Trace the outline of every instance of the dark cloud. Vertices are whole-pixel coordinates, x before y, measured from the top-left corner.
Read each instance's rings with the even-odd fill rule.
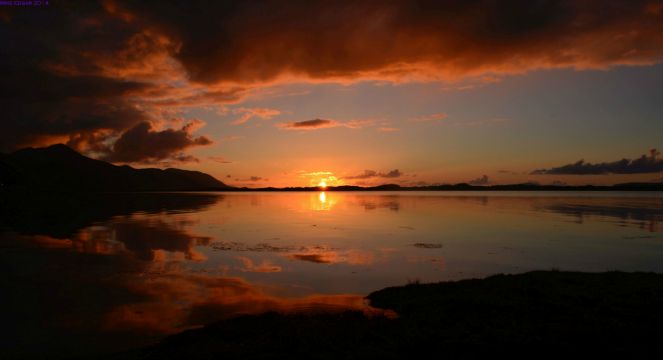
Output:
[[[307,128],[312,127],[316,128],[321,127],[327,127],[332,126],[336,123],[333,120],[315,119],[313,120],[312,120],[297,122],[292,123],[292,127],[295,128]]]
[[[197,105],[213,102],[230,102],[236,100],[241,91],[233,88],[225,89],[210,87],[192,90],[191,86],[167,85],[168,81],[186,74],[170,55],[175,49],[175,44],[159,33],[146,28],[143,23],[118,16],[106,6],[112,2],[97,3],[67,2],[39,9],[7,8],[0,9],[0,66],[4,70],[0,83],[0,106],[3,110],[3,128],[0,132],[0,151],[9,151],[28,146],[38,146],[66,142],[72,147],[89,155],[107,155],[109,160],[115,154],[108,154],[115,140],[132,134],[146,122],[162,123],[165,119],[161,113],[176,106]],[[133,154],[132,158],[146,159],[155,156],[153,151],[142,155]],[[192,159],[187,155],[178,154],[170,160]],[[161,156],[161,150],[156,150],[157,157]]]
[[[144,113],[133,106],[125,97],[147,89],[150,85],[128,79],[110,78],[91,73],[75,76],[50,70],[46,63],[55,59],[63,59],[65,48],[75,49],[79,53],[119,49],[122,41],[119,37],[127,33],[97,5],[77,4],[85,16],[103,21],[105,29],[88,27],[73,11],[62,4],[48,7],[48,11],[26,11],[22,9],[5,8],[1,10],[5,15],[5,21],[0,22],[0,65],[4,71],[0,83],[0,106],[3,110],[3,129],[0,133],[0,143],[5,151],[28,145],[59,142],[73,134],[89,133],[100,130],[122,130],[135,123],[147,119]],[[71,66],[93,68],[92,63],[87,65],[70,62]]]
[[[402,176],[402,174],[398,169],[394,169],[385,174],[379,174],[380,177],[389,178],[396,178]]]
[[[445,79],[472,76],[499,76],[545,68],[605,68],[618,65],[640,65],[658,63],[663,56],[663,14],[660,1],[646,0],[613,1],[585,0],[514,1],[500,2],[494,0],[438,1],[433,0],[372,2],[341,1],[325,2],[264,0],[260,1],[228,1],[134,2],[109,0],[101,2],[60,2],[55,6],[37,8],[3,7],[0,11],[0,68],[0,106],[3,111],[3,129],[0,133],[1,151],[29,145],[45,145],[70,140],[72,144],[96,151],[146,121],[163,122],[166,113],[194,106],[214,106],[239,102],[252,87],[283,81],[325,80],[351,82],[372,79],[399,81],[414,79]],[[318,119],[282,124],[281,128],[301,130],[334,127],[360,128],[368,122]]]
[[[655,149],[651,149],[648,155],[642,155],[638,158],[633,160],[625,159],[612,162],[596,163],[597,164],[588,163],[583,160],[580,160],[574,163],[548,169],[541,169],[533,171],[532,174],[561,174],[584,175],[611,174],[626,174],[653,173],[663,171],[663,159],[659,157],[660,153]]]
[[[309,120],[293,122],[288,122],[277,124],[277,127],[288,130],[314,130],[326,128],[334,128],[338,127],[356,129],[374,125],[376,123],[371,119],[361,119],[342,121],[323,119],[312,119],[314,120]]]
[[[346,179],[365,179],[372,178],[378,176],[378,174],[376,171],[372,170],[365,170],[363,174],[362,174],[351,176],[343,177]]]
[[[193,123],[189,123],[178,130],[168,129],[161,131],[154,131],[150,122],[141,122],[121,135],[109,150],[109,152],[101,157],[108,161],[129,163],[134,162],[151,163],[171,159],[183,162],[190,161],[197,161],[193,157],[183,154],[182,151],[193,146],[208,145],[213,142],[204,136],[194,137],[190,134]]]
[[[122,130],[138,122],[147,120],[148,116],[124,98],[133,92],[145,90],[148,86],[133,82],[124,82],[96,77],[71,78],[55,76],[42,72],[35,73],[6,71],[7,75],[0,82],[0,105],[3,109],[3,129],[0,133],[0,150],[6,151],[30,145],[37,145],[54,142],[61,142],[68,137],[86,137],[100,131],[106,132]]]
[[[118,5],[148,27],[157,29],[180,46],[173,54],[194,81],[209,83],[227,81],[248,83],[270,81],[283,76],[296,76],[317,79],[339,78],[352,80],[370,77],[391,79],[417,75],[425,77],[451,77],[472,74],[518,73],[532,69],[561,67],[598,68],[621,64],[645,64],[658,61],[663,51],[662,13],[651,6],[651,0],[585,1],[563,0],[536,1],[518,0],[503,2],[494,0],[440,1],[435,0],[371,2],[341,1],[325,2],[265,0],[256,2],[236,1],[213,2],[195,1],[174,4],[134,2]]]
[[[487,175],[484,175],[480,177],[479,178],[468,181],[468,184],[473,185],[485,185],[489,184],[489,179]]]
[[[364,173],[352,176],[343,177],[343,179],[347,179],[349,180],[354,179],[358,179],[381,178],[397,178],[402,176],[403,174],[399,169],[395,169],[386,173],[378,172],[371,170],[365,170]]]
[[[338,122],[333,120],[319,119],[309,120],[296,122],[282,123],[278,126],[285,129],[306,130],[334,127],[338,126]]]

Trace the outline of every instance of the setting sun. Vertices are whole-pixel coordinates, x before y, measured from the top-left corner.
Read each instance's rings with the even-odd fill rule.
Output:
[[[325,180],[321,180],[318,185],[321,188],[326,188],[327,186],[327,184]]]

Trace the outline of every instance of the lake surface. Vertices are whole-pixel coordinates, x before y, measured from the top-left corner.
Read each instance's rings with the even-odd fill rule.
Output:
[[[3,199],[0,227],[0,253],[3,319],[10,335],[2,338],[2,358],[47,355],[51,358],[111,352],[149,344],[169,334],[245,313],[353,308],[369,310],[362,297],[374,290],[415,281],[427,282],[482,277],[497,273],[517,273],[540,269],[591,271],[621,270],[663,272],[663,194],[638,192],[283,192],[253,193],[174,193],[82,195],[34,195]]]

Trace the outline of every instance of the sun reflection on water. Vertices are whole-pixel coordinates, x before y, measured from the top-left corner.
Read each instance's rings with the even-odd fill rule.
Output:
[[[327,194],[324,190],[317,193],[317,199],[314,198],[312,194],[311,201],[311,209],[317,211],[325,210],[326,211],[331,210],[333,206],[337,203],[336,197],[331,194]]]

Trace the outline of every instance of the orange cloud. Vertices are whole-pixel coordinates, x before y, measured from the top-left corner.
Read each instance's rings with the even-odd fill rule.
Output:
[[[229,135],[231,136],[226,136],[220,139],[219,141],[220,143],[225,142],[231,142],[243,139],[245,138],[244,136],[234,135]]]
[[[282,271],[282,267],[274,264],[267,260],[264,260],[258,264],[255,264],[251,258],[245,257],[237,257],[238,260],[240,260],[243,266],[240,269],[241,271],[246,272],[252,272],[267,273],[280,272]]]
[[[444,113],[436,113],[434,114],[433,114],[422,116],[417,117],[409,119],[410,122],[440,122],[443,120],[448,118],[448,115]]]
[[[282,113],[279,110],[266,108],[240,108],[233,110],[233,113],[238,114],[242,114],[240,117],[232,122],[233,125],[239,125],[247,122],[251,119],[256,117],[263,119],[270,119]]]
[[[393,127],[382,127],[378,128],[378,131],[383,132],[395,132],[400,131],[400,129]]]

